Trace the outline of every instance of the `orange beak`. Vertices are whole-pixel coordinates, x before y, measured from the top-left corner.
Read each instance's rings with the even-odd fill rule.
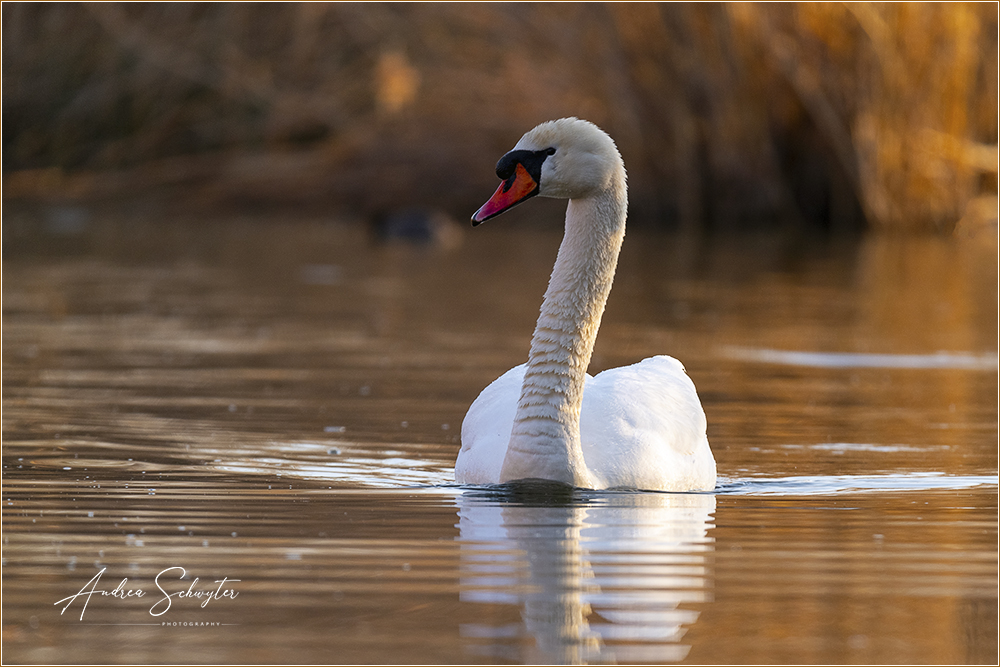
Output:
[[[487,220],[496,216],[537,193],[539,186],[521,163],[517,163],[514,174],[509,178],[503,181],[493,195],[472,217],[473,227]]]

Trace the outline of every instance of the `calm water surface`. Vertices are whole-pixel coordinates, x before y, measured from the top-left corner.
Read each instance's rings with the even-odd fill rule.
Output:
[[[451,474],[464,412],[483,386],[524,357],[559,238],[558,231],[534,231],[522,224],[486,224],[450,249],[372,243],[360,229],[327,221],[125,219],[58,211],[8,214],[3,223],[3,654],[6,663],[455,663],[589,662],[768,663],[997,663],[997,239],[871,238],[855,243],[814,244],[763,237],[696,240],[629,232],[591,371],[667,352],[683,360],[703,399],[721,480],[714,494],[613,493],[545,488],[488,489],[455,486]]]

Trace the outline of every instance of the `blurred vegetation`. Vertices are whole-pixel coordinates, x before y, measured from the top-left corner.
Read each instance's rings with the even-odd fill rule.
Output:
[[[492,165],[526,130],[547,118],[574,115],[590,119],[616,137],[630,171],[631,219],[687,229],[719,230],[765,226],[952,231],[957,224],[996,226],[998,93],[997,4],[694,4],[72,3],[4,3],[3,8],[3,201],[103,201],[152,196],[189,206],[316,207],[368,215],[400,206],[437,206],[464,220],[496,185]]]

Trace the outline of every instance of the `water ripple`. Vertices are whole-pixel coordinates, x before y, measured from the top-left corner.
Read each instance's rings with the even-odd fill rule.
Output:
[[[721,480],[716,489],[716,494],[735,495],[830,495],[844,493],[871,492],[895,492],[966,489],[998,485],[998,475],[974,475],[958,476],[935,472],[918,472],[905,474],[813,476],[799,476]]]
[[[737,360],[786,365],[822,368],[888,368],[911,369],[949,369],[979,371],[998,371],[998,354],[992,353],[955,352],[942,351],[926,354],[837,353],[833,352],[799,351],[738,347],[734,346],[723,349],[723,355],[728,358]]]

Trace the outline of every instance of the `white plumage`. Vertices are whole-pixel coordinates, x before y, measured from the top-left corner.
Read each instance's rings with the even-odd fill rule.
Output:
[[[493,484],[525,479],[545,479],[594,489],[621,488],[679,491],[713,489],[717,472],[706,434],[706,419],[694,386],[680,362],[668,356],[655,356],[630,366],[607,370],[592,378],[586,373],[611,285],[624,235],[627,200],[624,164],[611,138],[592,123],[572,118],[544,123],[527,133],[498,164],[497,173],[505,182],[472,219],[477,224],[534,195],[569,198],[564,236],[536,326],[527,363],[510,370],[487,387],[470,407],[462,426],[462,445],[454,470],[458,483]]]

